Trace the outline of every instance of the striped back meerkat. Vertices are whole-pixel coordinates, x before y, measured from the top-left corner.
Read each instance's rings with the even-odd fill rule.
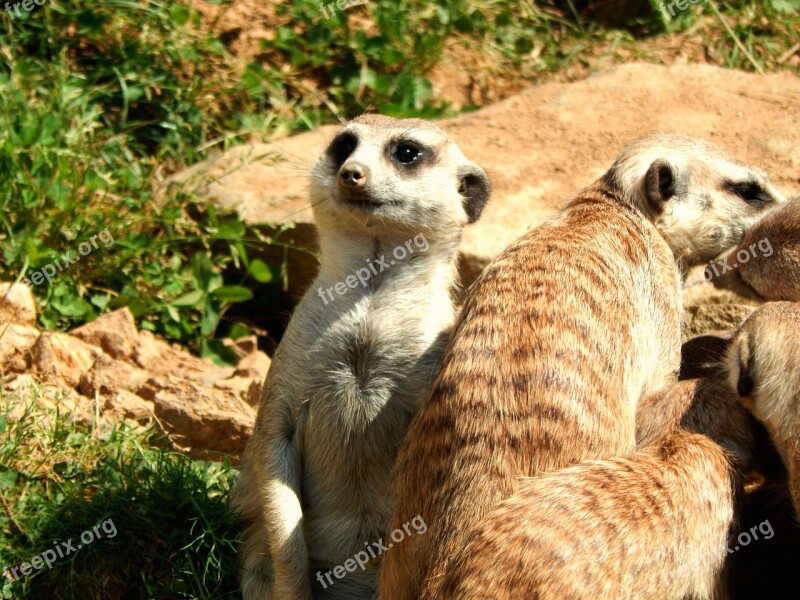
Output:
[[[800,301],[800,196],[768,213],[749,230],[740,244],[716,262],[720,266],[706,267],[706,278],[711,279],[717,287],[732,289],[747,297],[773,301]],[[715,278],[711,276],[712,270],[716,270],[720,276]]]
[[[721,150],[701,140],[657,133],[627,147],[605,175],[574,198],[554,219],[524,235],[489,264],[469,292],[431,394],[410,428],[396,465],[394,528],[412,515],[422,515],[429,527],[425,535],[409,538],[386,554],[381,569],[379,589],[382,600],[434,599],[441,575],[467,534],[489,509],[513,492],[518,478],[565,467],[583,460],[624,454],[634,449],[634,415],[639,398],[676,380],[680,358],[680,269],[713,257],[739,242],[745,229],[765,207],[737,193],[739,182],[758,181],[775,202],[784,201],[762,174],[727,157]]]
[[[244,599],[371,598],[376,587],[377,561],[365,552],[365,544],[383,538],[392,511],[390,470],[410,420],[429,391],[455,317],[452,290],[457,278],[456,257],[463,226],[478,218],[489,195],[489,182],[483,170],[467,159],[445,131],[431,123],[416,119],[400,120],[378,115],[366,115],[353,120],[337,134],[313,169],[310,194],[319,233],[322,260],[317,278],[296,308],[269,370],[253,434],[243,458],[240,477],[233,494],[233,505],[247,523],[241,557],[243,563],[242,586]],[[367,555],[351,573],[353,556]]]
[[[800,304],[788,302],[773,302],[761,306],[748,317],[739,329],[731,344],[727,357],[727,370],[731,387],[738,393],[746,407],[765,425],[788,471],[790,489],[796,511],[800,518]]]
[[[445,573],[438,597],[465,600],[509,600],[528,597],[540,600],[593,600],[600,598],[647,600],[717,599],[725,596],[724,566],[730,534],[736,530],[736,515],[742,492],[743,474],[753,460],[753,441],[749,416],[723,380],[692,380],[680,382],[643,400],[646,421],[651,422],[669,414],[658,433],[650,438],[650,447],[627,457],[584,462],[557,472],[521,480],[518,491],[498,505],[470,534],[461,552]]]

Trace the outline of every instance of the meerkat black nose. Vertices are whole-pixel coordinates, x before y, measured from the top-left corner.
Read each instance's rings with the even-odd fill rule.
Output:
[[[366,167],[358,163],[353,162],[343,165],[339,172],[338,183],[340,187],[352,189],[353,188],[363,188],[367,181],[368,171]]]

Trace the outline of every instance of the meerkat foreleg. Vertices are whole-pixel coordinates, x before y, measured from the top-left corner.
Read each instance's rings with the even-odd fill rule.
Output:
[[[311,600],[308,551],[303,532],[303,515],[301,499],[301,465],[300,454],[296,439],[293,434],[295,430],[294,418],[288,406],[284,404],[275,407],[277,414],[268,415],[266,422],[270,423],[268,442],[259,461],[263,466],[264,519],[274,575],[273,596],[276,600]]]

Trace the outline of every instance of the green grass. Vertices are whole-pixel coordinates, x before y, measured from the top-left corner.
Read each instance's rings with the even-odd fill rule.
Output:
[[[781,67],[775,61],[797,38],[799,0],[727,2],[718,18],[711,0],[685,10],[672,20],[656,9],[624,30],[612,30],[581,16],[581,2],[509,2],[505,0],[375,0],[330,19],[321,18],[317,0],[300,0],[275,6],[274,41],[262,43],[259,59],[241,67],[230,54],[223,40],[208,33],[192,4],[146,0],[58,0],[13,20],[3,11],[0,18],[0,280],[30,278],[107,228],[116,243],[92,252],[70,268],[34,287],[42,309],[39,321],[48,329],[68,329],[116,307],[129,306],[141,325],[219,361],[229,360],[218,338],[248,334],[247,322],[226,317],[231,305],[259,296],[278,297],[288,275],[283,266],[258,260],[260,250],[275,240],[246,229],[235,215],[203,207],[191,187],[163,186],[169,174],[205,158],[209,152],[253,139],[266,140],[372,110],[402,116],[435,117],[453,113],[445,99],[434,97],[429,75],[450,43],[482,57],[484,63],[472,76],[487,93],[498,80],[535,81],[588,62],[583,56],[593,51],[612,56],[620,49],[635,49],[665,32],[704,31],[712,50],[726,66],[763,70]],[[351,27],[349,11],[372,17],[370,28]],[[638,49],[637,55],[647,60],[647,49]]]
[[[236,527],[225,503],[234,472],[228,463],[195,461],[160,446],[161,439],[152,428],[135,429],[123,424],[104,429],[78,424],[55,408],[43,408],[37,405],[43,390],[36,389],[0,397],[0,513],[0,568],[15,567],[54,547],[54,542],[72,541],[76,551],[53,562],[51,570],[43,569],[12,584],[8,577],[0,581],[3,598],[101,599],[106,598],[236,598],[235,565]],[[81,534],[107,522],[103,536],[77,550]]]
[[[191,186],[164,186],[168,176],[219,151],[251,140],[266,141],[372,110],[398,116],[440,117],[456,112],[446,99],[435,96],[430,74],[454,48],[476,58],[476,66],[464,67],[485,98],[502,84],[521,85],[554,77],[573,78],[599,67],[630,59],[661,61],[658,49],[667,40],[692,40],[693,59],[704,60],[703,51],[723,66],[753,71],[800,70],[790,59],[778,61],[796,42],[800,24],[800,0],[701,2],[670,19],[650,0],[650,9],[621,29],[604,25],[578,0],[543,2],[499,0],[375,0],[328,20],[320,18],[318,0],[296,0],[275,5],[274,40],[262,42],[257,60],[241,65],[223,40],[209,33],[192,3],[145,0],[56,0],[13,20],[2,10],[0,19],[0,281],[30,278],[105,229],[114,238],[34,289],[40,308],[40,324],[47,329],[68,329],[115,308],[129,306],[140,325],[218,361],[232,360],[219,338],[249,334],[249,322],[230,309],[257,296],[266,312],[287,286],[285,265],[260,258],[265,247],[280,241],[243,224],[237,216],[204,204]],[[228,464],[194,461],[168,448],[154,430],[100,429],[79,425],[49,409],[31,408],[12,417],[12,407],[31,405],[37,393],[0,397],[0,566],[14,566],[111,518],[119,534],[95,542],[36,576],[2,584],[5,597],[59,598],[234,598],[235,528],[225,506],[233,470]]]

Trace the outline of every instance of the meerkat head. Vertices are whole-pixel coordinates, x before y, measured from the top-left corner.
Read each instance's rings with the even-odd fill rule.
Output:
[[[686,268],[712,259],[740,242],[747,228],[768,210],[784,202],[784,198],[763,172],[735,160],[718,147],[701,139],[672,134],[653,134],[639,140],[622,151],[609,173],[610,181],[626,200],[641,211],[655,226],[667,242],[680,266]]]
[[[785,459],[790,445],[800,441],[800,304],[785,302],[767,303],[756,310],[742,325],[734,337],[726,355],[726,368],[729,384],[756,418],[764,423]]]
[[[336,135],[314,168],[311,187],[311,194],[317,220],[330,220],[339,225],[346,223],[373,231],[383,228],[419,230],[432,230],[456,226],[458,228],[479,218],[490,194],[489,180],[481,168],[467,159],[445,131],[432,123],[416,119],[396,119],[379,115],[363,115],[350,122]]]

